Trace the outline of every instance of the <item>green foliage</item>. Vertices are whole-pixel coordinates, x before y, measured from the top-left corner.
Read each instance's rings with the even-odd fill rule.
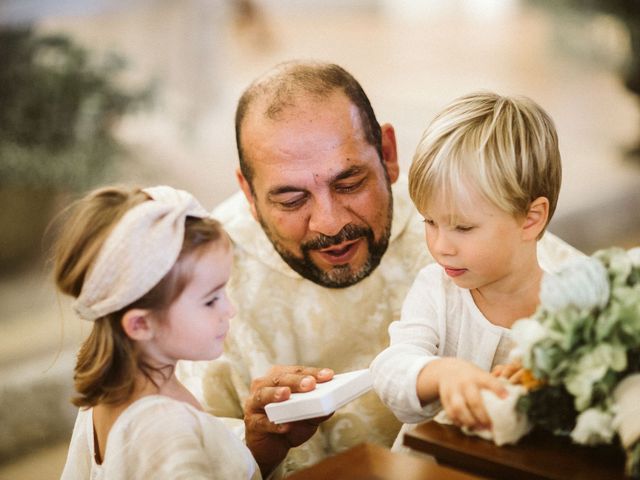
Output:
[[[640,442],[638,442],[627,451],[626,468],[626,472],[628,476],[635,479],[640,478]]]
[[[517,407],[527,415],[532,423],[558,434],[570,434],[575,441],[586,443],[593,441],[610,442],[612,437],[604,435],[601,426],[616,427],[612,423],[618,408],[614,394],[620,382],[630,375],[640,373],[640,247],[628,251],[618,248],[610,248],[568,265],[558,274],[544,277],[541,289],[541,305],[532,318],[515,322],[513,332],[522,354],[522,363],[543,385],[520,399]],[[634,478],[640,478],[640,441],[636,441],[627,452],[627,468]]]
[[[38,36],[29,30],[0,30],[0,167],[0,185],[18,185],[34,187],[73,188],[84,188],[105,173],[122,149],[112,135],[114,124],[129,111],[148,103],[151,97],[150,89],[145,88],[139,91],[126,90],[116,82],[126,66],[122,58],[112,55],[97,64],[88,51],[69,38],[59,35]]]
[[[533,424],[551,432],[555,434],[564,435],[568,435],[575,428],[577,414],[573,402],[573,398],[563,385],[535,389],[518,399],[517,408],[520,412],[526,413],[529,419]]]

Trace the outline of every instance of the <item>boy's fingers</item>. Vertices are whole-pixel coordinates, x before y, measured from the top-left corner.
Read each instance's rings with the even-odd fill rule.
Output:
[[[522,379],[524,375],[524,369],[519,369],[508,378],[509,382],[513,384],[517,384],[522,383]]]
[[[458,393],[454,393],[449,397],[449,401],[444,405],[446,413],[456,425],[471,426],[475,424],[475,420],[468,407],[464,396]]]
[[[477,428],[489,428],[491,424],[491,420],[486,411],[484,405],[479,389],[474,387],[468,389],[466,396],[469,410],[474,419],[473,423],[468,425]]]

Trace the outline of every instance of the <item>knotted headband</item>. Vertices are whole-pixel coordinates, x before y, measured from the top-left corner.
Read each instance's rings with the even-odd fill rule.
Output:
[[[142,190],[153,199],[135,206],[125,213],[104,242],[95,262],[84,281],[80,294],[73,305],[74,310],[81,318],[92,321],[119,310],[145,295],[169,272],[177,260],[182,247],[187,216],[202,218],[208,217],[209,213],[189,193],[166,186],[157,186]]]

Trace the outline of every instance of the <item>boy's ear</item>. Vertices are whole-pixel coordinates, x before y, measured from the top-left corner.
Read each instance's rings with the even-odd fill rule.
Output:
[[[547,223],[549,212],[549,200],[545,197],[539,197],[531,202],[523,223],[523,239],[528,240],[536,240],[544,229]]]
[[[134,308],[125,312],[122,318],[121,323],[124,331],[132,340],[143,341],[152,339],[154,334],[152,318],[151,317],[151,310]]]

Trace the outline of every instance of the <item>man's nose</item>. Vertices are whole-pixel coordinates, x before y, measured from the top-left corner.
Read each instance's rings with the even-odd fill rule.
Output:
[[[309,220],[309,230],[329,236],[333,236],[339,233],[345,225],[351,222],[351,215],[347,208],[339,201],[329,194],[316,197],[312,205],[312,209]]]

